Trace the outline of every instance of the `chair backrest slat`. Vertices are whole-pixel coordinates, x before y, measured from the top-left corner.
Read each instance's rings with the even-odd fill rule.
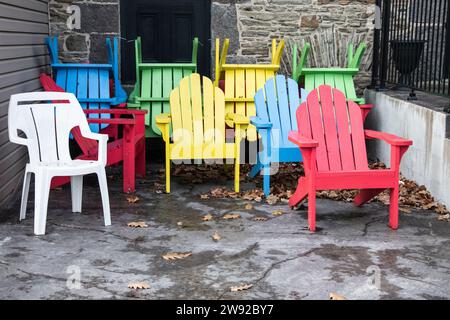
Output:
[[[225,105],[224,94],[221,89],[214,87],[212,81],[206,77],[201,78],[199,74],[194,73],[189,76],[182,79],[177,88],[173,89],[170,95],[170,110],[172,121],[173,143],[175,152],[182,152],[182,158],[187,159],[202,159],[206,157],[211,158],[224,158],[225,130]]]
[[[69,145],[69,138],[71,130],[76,127],[80,127],[81,132],[89,132],[88,124],[81,107],[74,95],[67,93],[43,92],[35,92],[15,95],[11,97],[9,109],[9,128],[10,140],[13,142],[27,145],[29,151],[30,163],[47,163],[66,162],[71,160]],[[19,137],[18,130],[24,132],[25,138]]]
[[[316,89],[311,91],[307,98],[306,103],[302,103],[297,112],[298,129],[301,134],[315,140],[319,143],[316,153],[316,160],[318,171],[342,171],[367,170],[368,166],[363,124],[360,108],[355,102],[346,99],[345,95],[340,91],[329,86],[323,85]]]

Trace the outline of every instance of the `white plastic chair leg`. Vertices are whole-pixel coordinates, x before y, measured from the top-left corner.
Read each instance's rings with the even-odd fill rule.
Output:
[[[72,176],[71,179],[71,186],[72,206],[72,212],[75,213],[81,213],[82,211],[82,202],[83,182],[83,176]]]
[[[35,208],[34,227],[34,231],[35,235],[44,235],[46,227],[47,211],[49,194],[50,190],[51,178],[46,172],[36,172],[35,175]]]
[[[107,184],[107,180],[106,173],[104,167],[97,172],[101,194],[103,209],[105,226],[110,226],[111,224],[109,196]]]
[[[20,221],[25,219],[26,217],[26,211],[27,207],[29,190],[31,177],[31,172],[25,171],[23,186],[21,202],[20,213]]]

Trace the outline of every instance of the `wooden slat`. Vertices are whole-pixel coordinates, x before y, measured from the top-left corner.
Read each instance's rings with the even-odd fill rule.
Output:
[[[254,96],[256,92],[256,76],[255,69],[245,69],[245,97],[252,99],[251,103],[246,103],[246,107],[245,114],[248,118],[250,118],[256,115],[256,108],[254,104]],[[247,131],[249,135],[249,140],[252,141],[256,140],[256,130],[252,124]]]
[[[285,146],[289,145],[288,135],[291,130],[291,125],[289,105],[288,99],[287,84],[285,77],[281,75],[271,79],[276,79],[276,87],[278,102],[278,109],[280,121],[281,135],[281,146]]]
[[[183,152],[183,156],[187,159],[192,159],[192,155],[191,148],[193,144],[193,125],[192,110],[190,88],[190,84],[189,77],[185,77],[180,82],[180,100],[182,120],[183,138],[183,146],[182,148]]]
[[[99,98],[102,99],[109,99],[110,97],[110,88],[109,75],[109,71],[107,70],[100,69],[99,72]],[[110,104],[108,103],[100,103],[100,108],[103,109],[108,109],[110,108]],[[101,114],[100,117],[109,119],[110,118],[110,114]],[[101,124],[99,128],[104,128],[108,125],[105,124]]]
[[[216,134],[215,138],[216,146],[215,150],[216,158],[222,159],[227,156],[226,151],[222,146],[225,142],[226,138],[225,133],[225,112],[226,110],[224,93],[218,88],[214,86],[214,100],[215,120],[215,124]]]
[[[99,73],[97,69],[88,69],[88,97],[91,98],[99,98]],[[97,103],[89,103],[87,107],[89,109],[99,109],[99,104]],[[99,126],[97,125],[92,125],[91,128],[98,132],[99,130]],[[99,118],[99,114],[94,114],[90,116],[92,117],[90,118]],[[70,78],[68,78],[68,83],[70,82]],[[69,70],[70,74],[71,70]]]
[[[319,93],[322,110],[322,114],[325,136],[326,147],[328,156],[329,163],[329,167],[330,171],[341,171],[342,169],[336,125],[335,112],[333,104],[332,93],[330,86],[319,86]]]
[[[152,70],[151,97],[156,98],[160,98],[163,96],[162,91],[162,68],[156,68]],[[155,119],[157,115],[161,114],[163,106],[161,102],[152,102],[150,110],[151,116],[151,123],[152,129],[156,134],[160,135],[161,133],[157,127]]]
[[[215,132],[215,120],[214,99],[214,95],[213,84],[208,78],[204,77],[202,78],[203,84],[203,103],[204,125],[204,140],[206,151],[205,157],[213,157],[215,153],[215,144],[223,143],[223,139],[221,136],[222,132]]]
[[[162,71],[162,96],[165,97],[169,97],[170,95],[171,90],[177,86],[173,84],[173,79],[172,68],[163,68]],[[169,101],[163,103],[163,113],[170,113],[170,105]]]
[[[194,159],[202,159],[204,133],[203,128],[203,119],[202,96],[200,78],[200,74],[193,74],[188,78],[190,78],[190,82],[192,105],[192,115],[193,137],[193,155]]]
[[[336,73],[334,81],[335,80],[334,88],[335,88],[344,93],[347,98],[348,98],[344,81],[344,78],[342,74],[337,74]]]
[[[288,78],[287,83],[288,88],[289,104],[289,108],[291,125],[291,129],[296,131],[298,127],[297,124],[296,111],[300,104],[300,99],[299,95],[298,84],[292,79]],[[288,142],[292,144],[290,141]]]
[[[259,118],[265,122],[269,122],[269,117],[266,104],[264,90],[266,88],[261,88],[263,89],[258,90],[256,94],[255,95],[255,104],[257,115]]]
[[[311,92],[315,87],[315,79],[314,75],[305,75],[305,88],[307,92]]]
[[[314,90],[308,95],[307,102],[310,119],[312,135],[312,138],[317,141],[319,145],[316,150],[317,162],[318,171],[329,171],[329,167],[328,156],[325,141],[324,131],[321,112],[318,94],[317,90]]]
[[[347,99],[349,99],[353,100],[357,98],[356,93],[354,86],[354,84],[353,77],[350,75],[345,75],[344,74],[343,79],[345,86],[345,92]]]
[[[180,88],[178,87],[171,91],[170,98],[171,118],[172,122],[173,134],[173,139],[174,145],[181,145],[182,141],[183,131],[182,117],[182,113],[180,101]]]
[[[227,70],[225,73],[225,99],[229,98],[233,98],[236,97],[235,92],[235,74],[234,70]],[[233,102],[227,102],[226,105],[226,113],[235,113],[235,106]]]
[[[235,71],[235,97],[238,98],[244,98],[246,97],[245,84],[246,86],[245,70],[241,69]],[[246,116],[246,103],[236,102],[235,107],[235,113]]]
[[[335,78],[336,74],[325,74],[324,77],[324,83],[329,86],[334,87],[335,87]]]
[[[79,99],[83,99],[88,98],[88,70],[86,69],[80,69],[78,73],[78,83],[76,97]],[[83,109],[87,109],[87,104],[85,103],[80,103]],[[95,128],[95,125],[91,125],[91,130]]]
[[[368,168],[367,153],[366,148],[364,131],[360,108],[356,103],[352,101],[348,101],[348,109],[351,125],[351,134],[353,146],[354,154],[355,166],[356,170],[367,170]],[[335,90],[334,96],[341,96],[340,99],[342,99],[343,93]]]
[[[143,70],[142,73],[141,97],[151,97],[152,95],[151,89],[152,87],[152,70],[150,69],[146,69],[148,70]],[[151,115],[152,117],[151,108],[151,103],[149,102],[142,102],[141,104],[141,108],[148,111],[148,112],[145,117],[145,122],[146,126],[150,126],[151,124]]]
[[[342,168],[345,172],[346,170],[350,171],[355,169],[355,166],[353,154],[353,149],[351,137],[349,129],[350,125],[348,116],[346,99],[341,96],[343,95],[336,95],[336,90],[333,90],[334,100],[334,104],[336,115],[337,128],[338,132],[340,149],[341,160]]]
[[[273,147],[280,147],[281,131],[281,121],[278,109],[278,105],[276,89],[275,78],[272,78],[267,81],[265,86],[266,100],[268,111],[270,121],[272,124],[271,142]]]

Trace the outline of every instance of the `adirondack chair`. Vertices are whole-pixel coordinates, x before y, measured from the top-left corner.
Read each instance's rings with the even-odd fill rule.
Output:
[[[27,146],[30,160],[26,166],[24,179],[20,212],[20,220],[25,219],[28,196],[32,173],[35,177],[34,226],[34,234],[39,235],[45,234],[49,191],[52,177],[63,176],[70,176],[72,197],[72,212],[82,212],[82,199],[83,175],[95,173],[98,177],[102,200],[105,226],[111,225],[109,198],[105,169],[106,161],[106,148],[108,136],[91,132],[82,109],[75,96],[69,93],[43,92],[33,92],[13,95],[10,100],[8,118],[9,138],[11,142]],[[72,160],[69,148],[69,138],[70,132],[73,127],[78,127],[81,135],[86,138],[96,140],[99,146],[98,158],[88,160]],[[20,130],[26,137],[19,135]]]
[[[58,53],[58,42],[57,37],[47,37],[46,42],[51,58],[51,64],[57,85],[67,92],[75,94],[83,109],[90,110],[109,109],[113,106],[119,106],[124,107],[127,100],[127,95],[120,83],[119,76],[118,37],[114,38],[112,47],[110,38],[106,38],[106,44],[108,56],[108,64],[102,64],[60,63]],[[98,132],[102,129],[106,128],[109,124],[96,124],[90,123],[91,131]],[[88,116],[91,118],[110,118],[110,113],[93,113]],[[112,133],[111,135],[118,131],[114,126],[101,133]],[[113,80],[114,92],[111,94],[110,78]]]
[[[168,113],[170,109],[169,102],[169,96],[171,91],[178,86],[181,79],[197,71],[198,38],[193,39],[192,61],[184,63],[144,63],[142,59],[142,50],[141,39],[139,36],[135,42],[136,66],[136,82],[135,87],[129,98],[128,104],[128,108],[142,109],[148,111],[145,119],[145,123],[147,127],[146,134],[147,137],[161,137],[161,132],[155,121],[157,115],[164,113]]]
[[[310,44],[306,43],[304,46],[298,64],[297,61],[297,45],[294,45],[293,50],[293,63],[292,78],[299,83],[304,81],[304,87],[307,92],[309,92],[323,84],[336,88],[343,92],[347,98],[359,104],[365,104],[365,99],[357,97],[353,78],[359,71],[361,60],[366,48],[365,44],[361,43],[354,54],[354,45],[349,43],[348,50],[348,63],[346,68],[331,67],[329,68],[306,68],[307,57],[310,50]]]
[[[297,111],[297,117],[298,131],[290,131],[289,140],[299,146],[304,159],[305,176],[301,177],[296,191],[289,200],[289,206],[294,207],[308,196],[308,215],[309,229],[314,232],[316,228],[316,191],[334,189],[361,189],[354,201],[357,206],[362,205],[386,189],[390,189],[389,226],[393,229],[398,229],[399,168],[402,157],[412,143],[411,141],[386,133],[363,129],[363,123],[360,108],[355,102],[346,99],[343,93],[326,85],[322,85],[318,89],[314,89],[307,97],[307,101],[301,104]],[[365,138],[382,140],[391,145],[391,168],[383,170],[369,170],[366,151]]]
[[[254,102],[254,96],[257,90],[264,86],[265,82],[270,78],[275,76],[280,67],[280,62],[285,44],[283,39],[277,44],[275,38],[272,42],[271,64],[227,64],[226,62],[229,44],[229,38],[225,40],[219,57],[220,47],[220,40],[216,38],[215,49],[216,47],[215,58],[215,86],[220,87],[222,79],[224,88],[226,107],[226,112],[238,114],[248,117],[256,116],[256,112]],[[253,141],[257,140],[256,128],[253,125],[249,125],[245,133],[248,141]],[[227,125],[231,127],[233,125],[231,121],[227,121]]]
[[[297,146],[288,140],[288,135],[291,130],[295,130],[297,126],[296,111],[301,101],[304,101],[306,97],[306,91],[302,88],[300,96],[298,85],[294,80],[278,74],[277,76],[268,80],[263,87],[257,91],[254,98],[256,109],[256,117],[251,117],[251,122],[256,128],[261,138],[262,144],[262,149],[258,154],[257,164],[253,166],[249,176],[254,178],[260,171],[263,176],[263,189],[266,196],[270,195],[270,186],[271,164],[276,162],[280,163],[287,162],[302,162],[302,157],[300,151]]]
[[[240,142],[243,137],[243,132],[249,124],[248,118],[237,114],[226,114],[224,94],[220,88],[214,87],[212,81],[206,77],[202,77],[202,84],[199,74],[195,73],[182,79],[178,87],[173,90],[170,95],[170,114],[161,114],[156,117],[156,122],[162,133],[166,150],[166,192],[170,193],[170,161],[180,161],[186,159],[192,159],[197,163],[203,160],[208,163],[215,159],[235,160],[235,191],[239,193],[240,163]],[[234,142],[227,142],[225,134],[225,120],[231,121],[235,127],[234,132],[235,136]],[[170,126],[172,130],[172,142],[170,135]]]
[[[111,119],[105,118],[88,118],[88,123],[95,124],[109,124],[116,127],[123,126],[123,138],[115,140],[107,144],[107,160],[106,165],[109,166],[123,162],[123,192],[127,193],[135,191],[135,173],[144,177],[146,172],[146,153],[144,117],[147,111],[143,110],[111,109],[103,109],[89,110],[83,109],[86,116],[94,114],[105,114],[117,116]],[[75,127],[72,131],[72,135],[83,153],[75,159],[79,160],[95,160],[98,156],[98,145],[96,141],[83,136],[79,128]],[[54,92],[64,92],[64,90],[56,84],[52,78],[41,73],[40,80],[44,90]],[[70,182],[70,177],[58,176],[53,179],[51,186],[54,189]],[[121,115],[127,116],[132,118],[120,118]]]

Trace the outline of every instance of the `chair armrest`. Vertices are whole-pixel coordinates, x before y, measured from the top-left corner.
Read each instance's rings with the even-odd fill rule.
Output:
[[[317,148],[319,144],[318,143],[318,142],[312,139],[302,136],[299,132],[295,131],[290,131],[288,138],[289,140],[297,145],[301,148]]]
[[[156,119],[156,123],[161,124],[169,124],[171,121],[171,115],[169,114],[164,113],[156,116],[155,121]]]
[[[88,132],[81,132],[82,136],[89,139],[96,140],[99,142],[98,149],[98,161],[102,163],[105,167],[106,166],[107,160],[107,149],[108,135],[104,134],[102,134],[94,133],[90,131]]]
[[[230,113],[226,114],[226,119],[233,122],[234,124],[241,125],[248,125],[250,122],[248,118],[239,114]]]
[[[250,123],[256,127],[258,129],[269,129],[273,127],[272,123],[265,121],[258,117],[251,117],[250,119]]]
[[[365,137],[368,139],[377,139],[382,140],[389,144],[393,146],[410,146],[414,143],[413,142],[412,140],[405,139],[391,134],[370,130],[365,130]]]
[[[360,108],[366,110],[370,111],[374,106],[372,105],[374,104],[363,104],[359,105]]]
[[[83,110],[85,114],[104,114],[123,115],[144,115],[149,112],[146,110],[139,110],[121,109],[92,109],[88,110]]]

